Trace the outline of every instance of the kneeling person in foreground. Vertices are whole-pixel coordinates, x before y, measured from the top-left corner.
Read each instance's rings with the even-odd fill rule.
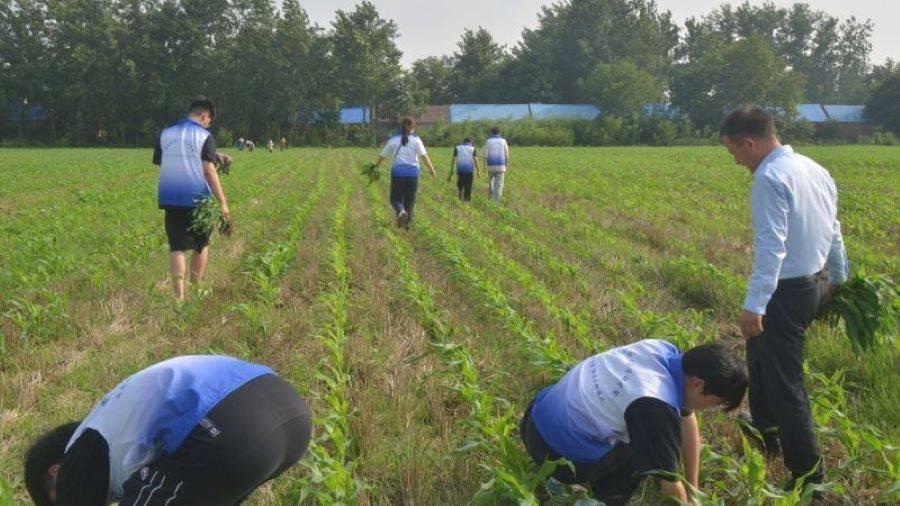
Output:
[[[224,356],[183,356],[164,361],[130,376],[107,394],[83,421],[62,425],[42,436],[30,447],[25,460],[25,484],[36,505],[105,505],[110,503],[150,505],[236,505],[262,484],[274,478],[298,461],[308,448],[311,434],[311,418],[307,402],[288,384],[267,367]]]
[[[520,432],[529,454],[537,463],[565,458],[574,464],[574,470],[562,464],[555,469],[554,477],[564,483],[589,483],[595,498],[609,505],[625,504],[643,477],[659,472],[678,473],[681,459],[684,463],[684,477],[697,487],[699,472],[700,436],[693,411],[714,408],[734,409],[741,403],[747,388],[747,372],[742,360],[719,343],[703,344],[683,353],[666,341],[649,339],[609,350],[586,359],[571,370],[557,383],[546,388],[537,395],[523,417]],[[660,495],[686,501],[688,497],[683,484],[662,479],[660,483]]]

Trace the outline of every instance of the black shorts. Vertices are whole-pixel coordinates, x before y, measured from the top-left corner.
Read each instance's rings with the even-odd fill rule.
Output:
[[[276,477],[298,461],[306,451],[311,437],[311,414],[307,403],[287,382],[275,375],[269,374],[254,379],[230,394],[210,411],[174,453],[163,457],[136,472],[124,483],[124,495],[119,504],[147,506],[214,506],[239,504],[263,483]]]
[[[210,237],[209,234],[201,234],[188,230],[193,221],[193,208],[165,208],[165,227],[171,252],[193,250],[199,253],[208,245]]]

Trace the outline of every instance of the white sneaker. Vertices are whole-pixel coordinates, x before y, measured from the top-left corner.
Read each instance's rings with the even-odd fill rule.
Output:
[[[408,214],[405,210],[401,210],[397,217],[397,226],[402,228],[407,226],[408,220]]]

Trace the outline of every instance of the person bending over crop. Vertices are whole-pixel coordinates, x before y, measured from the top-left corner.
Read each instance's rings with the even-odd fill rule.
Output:
[[[465,138],[462,144],[455,147],[453,153],[451,161],[451,169],[447,181],[451,180],[454,168],[457,174],[457,183],[458,197],[462,200],[467,202],[471,200],[471,195],[473,182],[473,178],[478,176],[480,171],[477,155],[473,142],[471,138]]]
[[[158,203],[159,208],[165,210],[165,227],[169,243],[170,255],[169,261],[175,298],[180,301],[184,299],[185,253],[190,250],[194,251],[191,261],[190,274],[192,283],[201,282],[207,265],[209,233],[199,233],[192,229],[194,211],[200,202],[213,196],[218,200],[223,218],[227,221],[230,217],[227,201],[216,170],[216,148],[213,136],[207,129],[215,117],[214,104],[203,96],[192,101],[188,117],[163,131],[158,139],[153,157],[153,163],[159,166]]]
[[[237,505],[263,483],[277,476],[298,461],[308,448],[311,434],[311,416],[306,400],[269,368],[225,356],[181,356],[161,362],[128,377],[103,397],[83,421],[64,424],[41,436],[28,450],[25,460],[25,485],[36,506],[98,506],[116,502],[126,506]]]
[[[744,414],[742,428],[770,454],[781,450],[785,465],[794,475],[784,486],[792,490],[802,476],[806,484],[821,483],[824,477],[821,453],[816,437],[803,372],[805,330],[824,307],[838,285],[848,278],[848,264],[837,214],[837,191],[834,181],[824,168],[778,140],[772,118],[760,108],[742,108],[729,115],[722,124],[721,139],[737,164],[747,167],[753,178],[750,200],[755,241],[753,268],[739,324],[746,341],[750,383],[748,396],[750,413]]]
[[[390,194],[390,202],[395,211],[397,218],[397,226],[409,229],[413,218],[413,212],[420,174],[419,157],[424,160],[432,177],[435,177],[435,169],[420,138],[414,134],[415,122],[411,117],[403,117],[400,133],[391,137],[384,146],[378,159],[375,163],[376,170],[386,158],[392,158]]]
[[[539,392],[526,411],[520,425],[520,434],[530,456],[538,463],[565,458],[574,465],[574,469],[562,464],[555,469],[553,477],[564,483],[589,483],[595,498],[611,506],[625,504],[643,477],[679,472],[679,461],[684,463],[683,474],[692,485],[697,486],[699,473],[700,436],[694,411],[715,408],[734,409],[742,402],[747,388],[747,372],[742,360],[720,343],[703,344],[682,353],[667,341],[648,339],[609,350],[591,357],[576,365],[557,383]],[[659,477],[661,496],[685,501],[689,498],[682,482]]]

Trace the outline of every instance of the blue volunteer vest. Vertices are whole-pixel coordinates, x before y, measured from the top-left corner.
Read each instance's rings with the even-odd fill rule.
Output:
[[[173,454],[190,432],[211,409],[232,392],[257,377],[274,372],[269,368],[225,356],[183,356],[161,362],[128,377],[106,395],[81,423],[67,444],[67,450],[87,428],[97,430],[109,444],[110,470],[110,489],[115,497],[121,497],[123,483],[135,472],[152,462],[161,454]]]
[[[211,192],[203,172],[203,162],[200,158],[203,146],[210,134],[202,125],[190,119],[185,119],[162,131],[160,138],[160,145],[162,152],[159,174],[158,195],[158,203],[160,207],[195,207],[199,201],[210,197]]]
[[[406,146],[402,145],[402,135],[397,135],[392,138],[390,142],[396,142],[395,152],[392,160],[391,173],[391,177],[418,177],[420,174],[420,167],[418,161],[418,156],[416,151],[415,144],[419,138],[413,134],[409,134]]]
[[[499,141],[504,139],[499,135],[493,135],[486,141],[485,148],[486,152],[484,154],[488,166],[505,166],[507,163],[505,152],[502,145]]]
[[[467,144],[461,144],[456,147],[457,156],[456,163],[457,174],[474,173],[474,146]]]
[[[625,411],[632,402],[642,397],[651,397],[661,400],[680,413],[683,400],[684,381],[681,360],[682,355],[675,346],[665,341],[651,339],[612,349],[589,358],[575,366],[557,383],[541,391],[535,399],[531,414],[535,426],[548,445],[559,454],[576,463],[591,463],[599,461],[619,441],[627,443],[629,438],[624,417]]]

